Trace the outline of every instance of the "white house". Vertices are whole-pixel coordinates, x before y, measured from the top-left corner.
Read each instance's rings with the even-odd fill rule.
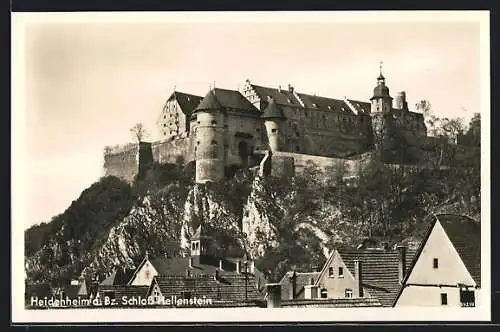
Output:
[[[466,307],[478,305],[481,282],[481,252],[480,223],[464,216],[446,214],[436,216],[421,244],[415,259],[412,264],[394,301],[393,306],[459,306]]]

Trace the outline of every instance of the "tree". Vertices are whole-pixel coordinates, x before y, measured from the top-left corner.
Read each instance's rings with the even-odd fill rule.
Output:
[[[136,138],[138,142],[142,142],[142,139],[146,137],[148,135],[147,132],[142,123],[136,123],[130,130],[135,140]]]

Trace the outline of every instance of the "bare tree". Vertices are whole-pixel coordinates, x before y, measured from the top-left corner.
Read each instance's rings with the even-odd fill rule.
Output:
[[[136,123],[130,130],[130,131],[135,139],[137,139],[138,142],[140,142],[147,136],[147,132],[142,123]]]

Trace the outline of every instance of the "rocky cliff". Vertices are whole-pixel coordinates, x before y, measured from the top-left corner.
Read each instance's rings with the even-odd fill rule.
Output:
[[[64,284],[80,275],[106,275],[116,266],[134,267],[141,261],[147,251],[153,256],[163,255],[172,256],[186,254],[190,238],[200,224],[217,237],[218,253],[232,257],[242,255],[245,251],[257,260],[258,268],[276,281],[290,268],[307,271],[323,264],[326,256],[335,245],[357,245],[368,238],[393,243],[419,238],[426,227],[420,221],[430,212],[452,212],[466,214],[477,218],[479,214],[480,187],[479,172],[469,169],[456,169],[438,172],[401,167],[395,169],[373,162],[360,171],[357,183],[344,183],[342,174],[323,171],[312,165],[303,168],[300,173],[290,177],[261,176],[254,170],[239,170],[233,178],[216,184],[194,184],[192,168],[171,164],[155,165],[131,185],[112,176],[103,178],[90,187],[63,213],[53,218],[50,223],[34,226],[25,232],[26,273],[28,280]]]

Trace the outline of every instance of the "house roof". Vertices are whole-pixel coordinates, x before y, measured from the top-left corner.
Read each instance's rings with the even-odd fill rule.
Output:
[[[178,103],[180,107],[184,114],[189,115],[193,112],[193,111],[199,104],[203,97],[191,94],[181,92],[177,91],[174,91],[168,100],[170,100],[175,99]]]
[[[259,98],[267,102],[270,98],[274,99],[277,104],[282,105],[298,107],[301,107],[301,103],[297,99],[293,93],[288,90],[282,89],[278,89],[272,88],[251,84],[253,89],[259,97]]]
[[[144,297],[146,296],[149,288],[149,286],[122,285],[98,285],[98,293],[100,297],[104,296],[104,292],[109,291],[113,291],[115,295],[115,299],[120,299],[125,296],[129,298],[134,297],[140,297],[138,296]]]
[[[478,286],[481,284],[481,230],[480,223],[468,217],[464,216],[448,214],[444,214],[436,216],[459,255],[467,269]]]
[[[311,279],[313,279],[315,283],[321,272],[296,272],[296,292],[295,297],[300,297],[304,290],[304,286],[311,284]],[[283,277],[280,282],[281,288],[282,299],[288,299],[290,290],[292,286],[290,279],[293,274],[293,271],[288,271]]]
[[[182,292],[190,292],[192,296],[209,298],[215,300],[235,301],[237,302],[245,300],[245,293],[248,300],[258,300],[263,298],[255,286],[254,276],[249,274],[246,280],[244,274],[222,275],[219,280],[215,280],[213,275],[203,275],[187,277],[185,276],[158,276],[154,277],[152,285],[157,283],[163,296],[167,297],[176,296],[180,296]],[[150,287],[148,294],[152,291]]]
[[[117,268],[107,278],[100,283],[102,285],[126,285],[131,279],[134,274],[135,270],[136,269]]]
[[[480,286],[480,267],[481,261],[480,252],[481,248],[480,229],[480,223],[466,216],[447,214],[435,215],[432,222],[427,229],[426,233],[405,276],[402,285],[406,284],[408,279],[426,244],[429,237],[437,222],[439,222],[453,245],[457,251],[467,269],[478,286]],[[402,286],[393,301],[392,305],[395,305],[404,288]]]
[[[323,299],[307,299],[283,300],[281,304],[282,307],[312,307],[335,308],[340,308],[363,307],[380,307],[381,305],[380,301],[375,298],[363,297],[361,298],[345,298]]]
[[[285,118],[283,111],[276,103],[272,98],[269,104],[266,108],[261,116],[263,118]]]
[[[200,262],[194,262],[193,267],[189,268],[189,257],[174,257],[170,258],[166,257],[157,257],[149,260],[159,275],[178,276],[186,276],[186,270],[189,270],[191,275],[199,275],[214,274],[219,267],[219,259],[204,259]],[[235,273],[235,263],[228,259],[223,259],[223,266],[224,270],[218,272],[222,274],[226,274]]]
[[[203,99],[196,108],[194,111],[219,109],[235,111],[242,111],[251,114],[260,115],[260,111],[253,105],[238,91],[225,89],[215,88],[210,91]]]
[[[369,292],[371,296],[376,297],[383,306],[390,306],[397,295],[400,288],[399,275],[399,252],[395,249],[360,249],[345,247],[341,247],[334,251],[325,264],[321,274],[326,273],[326,267],[329,266],[337,251],[350,273],[354,276],[354,260],[362,261],[362,286]],[[416,254],[416,250],[406,249],[406,268],[407,274]],[[319,286],[319,278],[315,283]]]

